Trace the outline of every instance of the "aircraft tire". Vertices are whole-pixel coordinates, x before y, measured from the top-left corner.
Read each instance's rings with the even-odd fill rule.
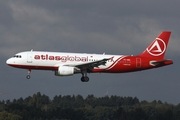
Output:
[[[85,77],[85,82],[88,82],[89,81],[89,77]]]
[[[81,77],[81,81],[84,82],[85,82],[84,77]]]
[[[30,79],[30,75],[27,75],[26,78],[29,79]]]
[[[81,81],[84,82],[88,82],[89,81],[89,77],[81,77]]]

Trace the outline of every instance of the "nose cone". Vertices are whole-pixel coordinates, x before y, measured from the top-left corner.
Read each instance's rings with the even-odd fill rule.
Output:
[[[9,62],[9,58],[6,62],[7,66],[8,65],[10,61]]]
[[[6,62],[7,65],[9,65],[13,64],[13,62],[11,58],[9,58]]]

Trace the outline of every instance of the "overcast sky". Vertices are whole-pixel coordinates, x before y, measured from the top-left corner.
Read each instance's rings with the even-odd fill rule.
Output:
[[[0,7],[0,72],[1,77],[0,82],[0,92],[8,93],[10,94],[0,94],[0,100],[5,99],[11,99],[30,96],[38,92],[48,95],[51,99],[56,95],[75,95],[79,94],[85,97],[90,94],[93,94],[97,97],[103,97],[108,91],[108,95],[129,96],[136,97],[142,100],[152,101],[153,100],[162,100],[160,101],[176,104],[180,103],[180,97],[179,93],[180,89],[180,71],[179,67],[180,49],[179,47],[180,43],[180,18],[179,9],[180,1],[178,0],[167,1],[161,0],[153,0],[149,1],[139,0],[134,1],[132,0],[127,1],[119,0],[36,0],[0,0]],[[18,52],[34,49],[35,50],[72,52],[93,53],[122,54],[129,55],[133,54],[135,55],[140,53],[164,30],[172,31],[172,34],[166,54],[166,59],[173,59],[174,64],[169,66],[145,71],[121,74],[89,74],[90,81],[86,83],[80,82],[81,74],[67,77],[60,77],[54,76],[54,72],[50,71],[32,71],[30,80],[26,80],[27,71],[10,67],[6,65],[6,60]]]

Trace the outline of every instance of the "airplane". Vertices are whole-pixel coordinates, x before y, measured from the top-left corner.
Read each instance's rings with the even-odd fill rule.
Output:
[[[173,64],[173,61],[169,59],[165,59],[164,57],[167,47],[168,43],[171,33],[170,31],[163,31],[141,54],[133,56],[134,55],[108,55],[104,53],[102,54],[94,54],[78,53],[56,52],[34,51],[33,50],[29,51],[21,52],[16,54],[11,58],[9,58],[6,62],[8,65],[14,67],[28,70],[28,74],[25,78],[30,79],[30,76],[31,70],[52,70],[56,76],[69,76],[74,74],[81,73],[82,74],[81,81],[84,82],[88,82],[89,80],[89,76],[88,78],[87,73],[121,73],[132,72],[150,69],[156,68],[168,65]]]

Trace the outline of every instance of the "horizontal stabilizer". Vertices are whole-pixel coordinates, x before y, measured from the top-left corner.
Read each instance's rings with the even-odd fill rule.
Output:
[[[173,64],[173,61],[171,60],[163,60],[159,61],[152,61],[149,63],[153,66],[159,66],[157,67],[161,66]]]

